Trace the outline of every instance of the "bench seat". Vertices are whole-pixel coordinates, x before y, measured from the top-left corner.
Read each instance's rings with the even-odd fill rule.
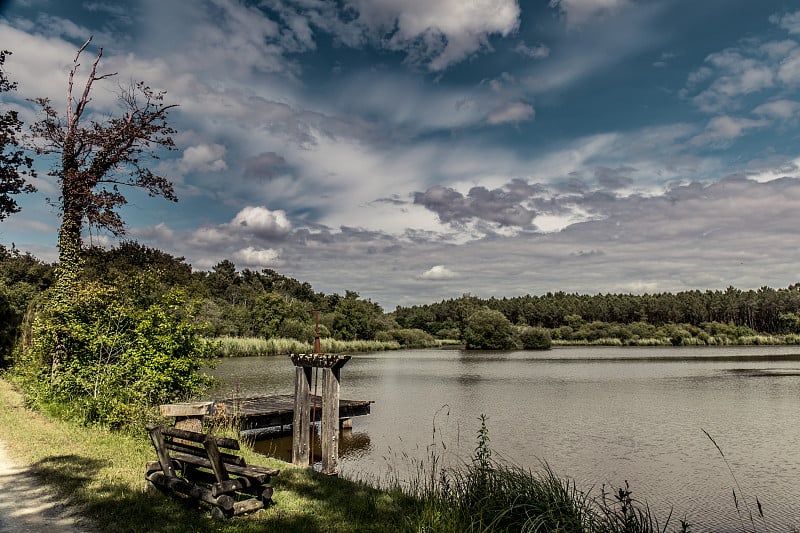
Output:
[[[219,518],[233,516],[260,509],[271,503],[273,490],[268,484],[272,476],[278,475],[279,470],[253,465],[247,465],[243,457],[229,452],[221,452],[220,448],[239,451],[239,444],[237,440],[157,425],[148,425],[147,429],[157,454],[159,461],[147,462],[144,477],[157,488],[175,493],[183,497],[212,504],[212,515]]]

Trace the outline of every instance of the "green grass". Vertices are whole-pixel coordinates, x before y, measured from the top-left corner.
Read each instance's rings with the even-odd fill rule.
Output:
[[[635,500],[627,486],[613,491],[584,492],[568,479],[558,477],[544,462],[538,472],[493,460],[484,418],[478,436],[478,442],[472,461],[452,466],[433,450],[428,461],[411,462],[408,477],[400,478],[399,469],[390,472],[378,490],[366,483],[328,477],[255,454],[244,445],[242,453],[249,463],[281,468],[281,473],[272,480],[274,505],[252,514],[223,521],[213,521],[207,508],[188,505],[166,494],[145,492],[144,464],[155,459],[155,453],[145,434],[125,435],[94,427],[84,427],[53,419],[25,407],[23,396],[8,381],[0,380],[0,434],[14,457],[31,466],[31,471],[92,522],[98,531],[133,532],[397,532],[462,532],[527,531],[592,532],[643,532],[688,531],[688,524],[671,522],[669,516],[660,524],[647,505]],[[231,429],[214,429],[230,436]]]
[[[289,338],[272,338],[268,339],[249,337],[222,337],[215,339],[218,345],[217,357],[239,357],[285,355],[295,353],[309,353],[314,349],[311,344]],[[400,344],[395,341],[380,341],[366,340],[342,341],[324,337],[321,341],[321,350],[326,353],[366,352],[390,350],[397,350],[401,348]]]
[[[98,531],[133,532],[302,532],[397,531],[398,517],[413,514],[413,502],[396,491],[380,491],[361,483],[327,477],[243,450],[243,454],[250,463],[281,468],[281,473],[271,483],[275,487],[274,506],[251,515],[220,522],[212,520],[207,508],[196,509],[161,493],[150,494],[145,491],[144,464],[155,459],[155,452],[144,434],[131,436],[111,432],[103,428],[83,427],[53,419],[25,407],[22,395],[8,381],[0,380],[0,433],[11,454],[23,463],[30,464],[32,472],[93,522]]]

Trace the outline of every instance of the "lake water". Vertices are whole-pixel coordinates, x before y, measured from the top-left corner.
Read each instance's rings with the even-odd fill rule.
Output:
[[[747,531],[752,529],[740,492],[756,518],[756,528],[764,530],[754,499],[760,499],[769,531],[800,531],[800,347],[639,348],[561,347],[545,352],[466,352],[455,350],[419,350],[357,354],[342,368],[342,398],[375,400],[371,415],[355,418],[352,430],[342,433],[341,475],[353,478],[380,479],[391,469],[410,479],[413,459],[423,459],[433,450],[451,464],[470,458],[481,414],[486,414],[493,452],[511,462],[537,470],[544,459],[560,476],[574,479],[579,488],[599,490],[603,484],[618,487],[629,481],[634,496],[647,501],[662,521],[672,507],[675,527],[684,514],[697,531],[743,531],[732,494],[735,482],[719,451],[703,432],[707,431],[721,448],[741,488],[736,491]],[[222,359],[211,373],[223,382],[212,398],[293,393],[294,369],[288,357]],[[261,442],[260,447],[265,453],[285,454],[291,445],[285,440]]]

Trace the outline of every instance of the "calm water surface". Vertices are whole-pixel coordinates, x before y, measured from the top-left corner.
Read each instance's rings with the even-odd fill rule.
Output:
[[[718,451],[701,429],[708,431],[723,451],[755,515],[755,497],[762,503],[769,530],[800,532],[800,347],[645,348],[561,347],[545,352],[474,352],[427,350],[357,354],[342,370],[342,398],[375,400],[371,415],[354,419],[353,431],[342,434],[342,475],[380,481],[391,469],[410,479],[411,458],[423,459],[433,447],[453,465],[471,455],[481,414],[487,414],[492,450],[513,463],[536,469],[544,459],[561,477],[571,476],[582,489],[630,483],[634,496],[648,501],[661,518],[672,508],[676,519],[686,515],[697,531],[742,531],[732,496],[734,481]],[[293,392],[294,369],[288,357],[222,359],[211,373],[223,381],[212,397],[252,396]],[[285,453],[291,446],[287,441],[261,442],[264,452]],[[765,529],[759,518],[755,526]]]

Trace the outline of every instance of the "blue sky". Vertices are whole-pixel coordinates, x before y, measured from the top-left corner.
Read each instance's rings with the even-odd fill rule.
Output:
[[[352,289],[391,310],[395,306],[429,302],[469,292],[483,297],[564,292],[652,292],[694,289],[781,287],[800,281],[800,251],[797,245],[800,197],[800,10],[796,2],[764,0],[427,0],[101,1],[16,0],[0,2],[0,44],[13,52],[5,64],[8,76],[20,84],[17,93],[2,95],[29,125],[37,117],[25,98],[45,96],[63,106],[68,69],[77,48],[92,34],[91,54],[104,47],[100,71],[120,74],[95,86],[91,111],[97,118],[115,111],[118,84],[138,79],[168,92],[167,101],[180,105],[170,116],[179,150],[165,155],[153,168],[175,182],[179,204],[132,193],[123,214],[131,238],[186,258],[196,269],[207,269],[226,257],[242,268],[273,268],[328,293]],[[45,199],[58,197],[56,181],[44,175],[54,162],[40,159],[39,193],[21,199],[23,210],[0,223],[0,241],[53,261],[58,218]],[[86,233],[87,243],[113,244],[110,235]]]

